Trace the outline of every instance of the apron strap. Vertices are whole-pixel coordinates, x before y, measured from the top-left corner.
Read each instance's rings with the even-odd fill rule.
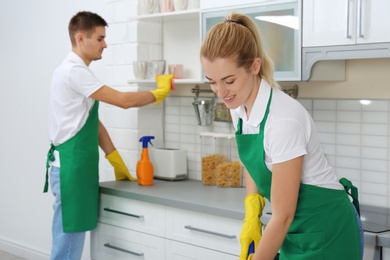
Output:
[[[268,117],[270,105],[272,100],[273,89],[271,87],[270,94],[267,105],[266,109],[265,114],[260,124],[260,133],[264,133],[264,130],[266,122]]]
[[[49,150],[47,155],[46,166],[46,170],[45,183],[43,192],[46,193],[48,190],[48,170],[50,167],[50,162],[56,161],[55,160],[54,152],[55,148],[55,147],[52,143],[51,146]]]
[[[237,133],[242,134],[242,120],[243,119],[239,118],[237,126]]]
[[[339,181],[343,186],[347,193],[351,196],[353,200],[352,202],[354,205],[360,217],[360,208],[358,198],[358,189],[352,183],[352,182],[345,178],[341,178]]]

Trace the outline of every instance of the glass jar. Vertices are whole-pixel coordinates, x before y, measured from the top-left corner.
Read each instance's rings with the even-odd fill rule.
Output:
[[[234,134],[214,133],[210,132],[200,133],[201,141],[201,151],[202,173],[202,183],[205,185],[216,185],[219,187],[242,187],[242,168],[241,163],[238,158]]]
[[[231,116],[230,111],[223,102],[217,102],[215,108],[215,112],[214,121],[231,122],[232,120]]]

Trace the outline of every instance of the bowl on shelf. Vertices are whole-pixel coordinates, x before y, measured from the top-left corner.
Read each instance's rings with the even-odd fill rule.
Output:
[[[163,74],[165,73],[166,61],[164,60],[152,60],[148,62],[147,71],[147,79],[155,79],[153,78],[157,75]]]

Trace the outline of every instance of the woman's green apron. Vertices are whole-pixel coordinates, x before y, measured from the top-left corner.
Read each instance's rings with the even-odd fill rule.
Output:
[[[85,124],[74,137],[63,143],[57,146],[52,145],[47,156],[47,170],[49,165],[49,161],[54,161],[54,150],[59,151],[60,157],[60,182],[62,210],[63,228],[63,232],[81,232],[91,230],[96,228],[98,211],[98,193],[99,183],[98,164],[99,160],[98,141],[98,110],[99,102],[95,101]],[[48,191],[48,171],[46,171],[46,180],[44,192]]]
[[[318,187],[301,183],[295,216],[280,250],[280,259],[295,260],[330,260],[361,259],[360,254],[360,241],[358,227],[354,210],[345,190],[337,190]],[[268,116],[270,104],[272,99],[272,89],[269,99],[264,117],[260,125],[260,129],[259,134],[242,134],[242,119],[239,119],[236,135],[236,138],[240,159],[255,182],[261,195],[265,197],[270,201],[270,195],[272,179],[272,173],[268,170],[264,161],[265,156],[263,143],[264,137],[264,128]]]

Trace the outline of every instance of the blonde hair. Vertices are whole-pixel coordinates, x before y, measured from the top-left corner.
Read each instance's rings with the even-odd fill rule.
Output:
[[[266,81],[273,87],[280,88],[278,84],[274,79],[273,75],[274,71],[274,66],[272,61],[268,56],[263,46],[260,36],[260,32],[254,21],[249,17],[245,15],[233,12],[225,18],[224,22],[219,23],[211,28],[207,33],[200,50],[200,56],[209,60],[212,61],[217,58],[236,58],[237,67],[242,67],[249,71],[252,66],[254,60],[257,58],[261,58],[261,67],[258,76]]]

